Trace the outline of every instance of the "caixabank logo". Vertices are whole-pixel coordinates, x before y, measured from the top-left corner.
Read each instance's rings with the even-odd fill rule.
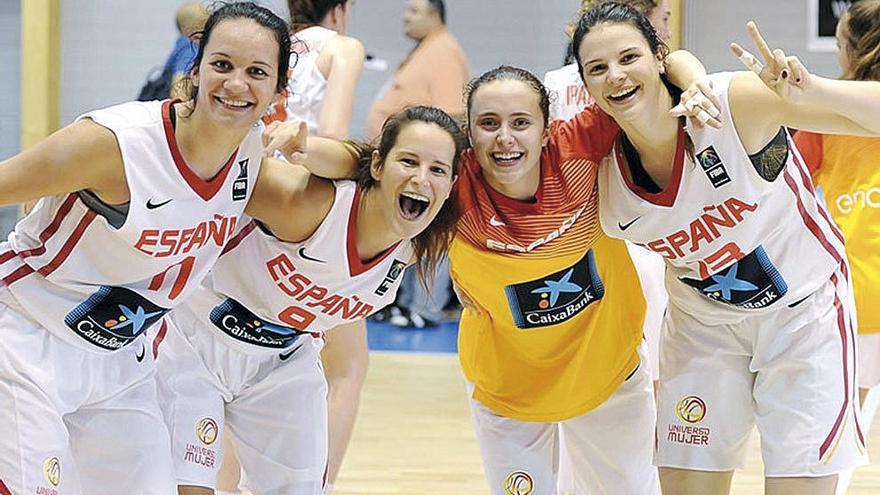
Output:
[[[702,280],[683,277],[679,279],[710,299],[746,309],[760,309],[771,305],[781,299],[788,291],[788,287],[782,276],[767,255],[763,247],[759,246],[756,250],[734,263],[729,267]]]
[[[103,286],[86,300],[65,316],[65,324],[83,338],[95,345],[107,350],[117,350],[132,342],[169,310],[158,306],[132,290],[120,287]]]
[[[505,289],[514,322],[518,328],[525,329],[548,326],[567,321],[604,296],[604,288],[596,266],[594,254],[590,249],[584,257],[572,266],[538,279],[508,286]]]
[[[286,349],[292,346],[296,339],[305,334],[292,328],[275,324],[261,318],[233,299],[226,299],[220,304],[213,308],[209,315],[210,321],[219,329],[228,335],[243,342],[263,347],[275,349]]]

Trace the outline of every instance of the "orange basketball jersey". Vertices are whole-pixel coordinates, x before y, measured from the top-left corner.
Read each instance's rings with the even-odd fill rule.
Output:
[[[497,193],[485,181],[472,152],[465,154],[458,193],[463,214],[450,253],[452,275],[456,284],[476,302],[480,311],[465,310],[460,323],[459,352],[465,375],[475,386],[473,397],[500,415],[527,421],[557,421],[581,415],[605,401],[637,365],[645,305],[638,279],[624,242],[608,238],[600,229],[597,213],[597,163],[609,150],[618,130],[611,119],[596,109],[590,109],[567,122],[556,122],[550,127],[551,137],[541,156],[541,183],[534,202],[517,201]]]
[[[873,306],[880,295],[880,138],[833,135],[823,135],[806,132],[797,132],[795,140],[813,176],[817,189],[821,189],[828,210],[844,235],[850,264],[860,333],[880,333],[880,312]]]

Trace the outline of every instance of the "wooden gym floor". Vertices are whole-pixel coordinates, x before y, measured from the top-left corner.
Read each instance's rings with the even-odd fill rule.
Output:
[[[471,426],[462,375],[455,355],[388,352],[371,352],[371,363],[357,424],[335,491],[335,495],[366,495],[371,494],[400,495],[453,494],[459,495],[486,494],[488,490],[482,471],[478,449]],[[869,451],[875,463],[856,472],[848,495],[880,494],[880,425],[877,420],[869,435]],[[756,434],[753,439],[746,469],[735,474],[732,494],[737,495],[763,494],[763,479]]]

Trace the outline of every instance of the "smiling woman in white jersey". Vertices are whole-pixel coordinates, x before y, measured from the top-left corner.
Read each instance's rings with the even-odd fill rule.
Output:
[[[169,440],[155,396],[152,356],[140,340],[147,328],[186,297],[213,264],[232,235],[255,186],[263,154],[258,119],[285,86],[290,42],[283,19],[251,2],[223,6],[209,18],[193,73],[194,93],[191,101],[128,103],[90,113],[31,148],[0,163],[0,203],[7,204],[42,198],[0,247],[0,330],[0,377],[0,429],[8,441],[0,442],[0,493],[112,494],[127,493],[169,495],[174,489]]]
[[[172,436],[172,450],[181,494],[211,494],[221,454],[219,438],[230,433],[249,488],[259,495],[288,494],[319,495],[324,488],[327,462],[327,389],[318,357],[326,331],[338,325],[363,319],[393,301],[405,266],[415,262],[420,274],[430,273],[447,248],[457,217],[455,202],[448,202],[465,139],[454,120],[439,109],[415,106],[388,119],[376,150],[359,146],[360,174],[357,181],[331,181],[313,176],[300,166],[264,167],[248,212],[261,220],[246,221],[202,285],[185,304],[167,318],[157,339],[160,398]]]
[[[350,26],[355,0],[287,0],[292,33],[291,44],[290,74],[285,100],[276,104],[271,116],[263,121],[294,120],[306,122],[310,135],[341,139],[348,138],[357,84],[363,67],[364,49],[360,41],[345,34]],[[331,494],[352,431],[359,404],[360,392],[365,379],[369,361],[364,320],[344,325],[327,334],[322,360],[328,377],[330,412],[330,448],[327,492]],[[223,467],[218,475],[217,490],[231,493],[238,492],[240,470],[234,456],[234,448],[227,448]]]
[[[816,198],[807,171],[783,126],[861,134],[880,134],[880,83],[826,80],[809,74],[795,58],[787,59],[781,51],[771,52],[752,23],[748,29],[768,67],[736,46],[734,50],[761,78],[750,72],[710,75],[722,101],[722,129],[686,127],[668,115],[674,97],[659,77],[664,47],[646,18],[629,7],[611,3],[595,7],[580,19],[574,38],[578,62],[588,91],[625,131],[600,170],[600,218],[607,234],[633,241],[663,255],[667,263],[666,283],[670,298],[661,347],[661,368],[655,463],[661,467],[661,484],[670,493],[727,494],[733,469],[741,462],[748,436],[755,422],[761,434],[767,493],[833,494],[837,473],[864,461],[864,445],[853,381],[854,334],[848,269],[842,236]]]

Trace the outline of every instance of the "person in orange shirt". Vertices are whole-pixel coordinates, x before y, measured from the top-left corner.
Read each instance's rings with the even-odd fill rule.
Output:
[[[880,383],[880,312],[871,306],[880,294],[880,166],[880,138],[837,135],[825,135],[801,131],[795,135],[795,140],[811,172],[817,188],[821,188],[830,213],[847,240],[846,249],[850,261],[859,333],[858,378],[859,390],[865,427],[869,429],[878,405],[876,394],[867,394]],[[853,5],[840,19],[837,27],[838,53],[839,64],[844,71],[843,79],[880,81],[880,0],[864,0]],[[841,477],[837,493],[844,493],[849,480]]]
[[[469,78],[469,71],[467,59],[458,41],[446,28],[445,6],[443,0],[409,0],[404,16],[405,35],[418,43],[398,68],[371,108],[367,123],[367,138],[377,136],[387,117],[408,106],[419,105],[435,106],[455,117],[463,114],[462,91]]]

